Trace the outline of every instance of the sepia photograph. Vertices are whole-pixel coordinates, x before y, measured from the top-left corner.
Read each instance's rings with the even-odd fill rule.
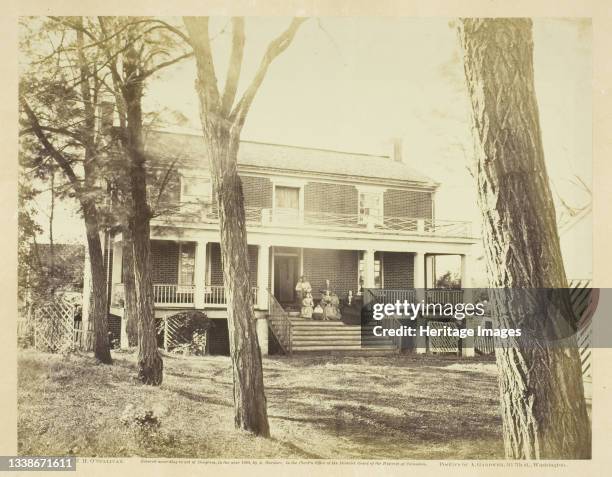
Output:
[[[299,16],[21,16],[18,20],[18,175],[17,452],[20,457],[96,458],[428,461],[591,460],[593,391],[592,318],[599,295],[593,287],[593,24],[590,18],[515,17]]]

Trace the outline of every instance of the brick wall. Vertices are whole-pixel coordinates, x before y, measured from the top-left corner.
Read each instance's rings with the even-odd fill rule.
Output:
[[[325,289],[325,280],[329,278],[331,287],[339,296],[340,298],[344,298],[351,289],[355,294],[358,286],[358,252],[346,250],[334,250],[304,249],[303,254],[304,274],[311,284],[313,291],[313,295],[316,299],[320,298],[320,290]]]
[[[384,194],[384,216],[395,217],[432,218],[432,195],[428,192],[410,191],[394,189],[387,189]]]
[[[325,212],[344,214],[356,214],[358,209],[358,193],[356,187],[351,185],[309,182],[304,186],[304,206],[306,211]]]
[[[178,243],[167,241],[151,241],[152,277],[153,283],[159,283],[174,284],[178,283],[178,271],[179,249]]]
[[[391,289],[401,289],[412,288],[414,285],[414,254],[398,252],[383,252],[383,269],[384,287]]]
[[[269,179],[261,177],[241,176],[244,198],[246,207],[271,208],[272,206],[272,183]]]
[[[224,282],[223,277],[220,243],[211,243],[209,246],[208,260],[210,260],[210,275],[208,279],[208,284],[212,286],[222,286]],[[256,245],[248,245],[249,259],[249,281],[252,287],[257,286],[258,249]]]

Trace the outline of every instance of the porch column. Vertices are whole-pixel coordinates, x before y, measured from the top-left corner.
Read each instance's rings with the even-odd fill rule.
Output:
[[[418,302],[425,299],[425,254],[422,252],[415,252],[413,261],[414,267],[414,286],[416,290],[416,301]]]
[[[110,288],[111,286],[111,298],[114,291],[114,285],[118,283],[122,283],[122,268],[123,261],[122,257],[123,253],[123,247],[121,241],[113,241],[113,251],[112,270]]]
[[[413,260],[414,268],[414,275],[415,299],[417,303],[425,299],[425,276],[426,260],[424,252],[415,252]],[[421,326],[427,326],[427,320],[420,316],[414,321],[417,331],[417,335],[415,339],[415,352],[418,354],[425,354],[427,351],[427,337],[420,334],[420,330]]]
[[[269,281],[270,250],[270,246],[266,245],[259,245],[258,248],[257,275],[257,287],[258,287],[256,299],[256,307],[263,310],[268,310],[268,294],[267,290]]]
[[[261,354],[262,356],[266,356],[269,354],[268,341],[269,337],[268,332],[268,321],[265,317],[263,318],[258,318],[256,321],[256,332]]]
[[[114,303],[115,285],[123,282],[122,272],[123,268],[123,245],[121,241],[113,240],[112,244],[113,250],[113,255],[111,275],[111,279],[109,285],[111,291],[110,298],[111,303],[108,306],[112,306]],[[128,349],[127,324],[127,318],[124,313],[121,318],[120,339],[120,345],[121,349]]]
[[[124,316],[121,317],[120,343],[120,348],[123,349],[128,349],[129,347],[129,343],[127,331],[127,320],[124,312]]]
[[[375,259],[374,261],[375,250],[369,249],[364,251],[364,270],[365,274],[364,281],[364,288],[375,288]]]
[[[469,273],[469,267],[470,255],[464,254],[461,257],[461,281],[460,283],[463,290],[463,301],[467,303],[472,301],[472,291],[470,278]]]
[[[196,245],[194,269],[194,284],[195,288],[194,293],[194,304],[195,308],[200,309],[204,308],[205,302],[204,297],[206,274],[206,257],[207,241],[198,241]]]

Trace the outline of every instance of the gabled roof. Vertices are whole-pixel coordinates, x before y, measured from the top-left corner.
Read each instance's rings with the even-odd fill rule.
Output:
[[[415,185],[434,187],[438,185],[435,181],[402,162],[394,161],[388,156],[343,152],[331,150],[296,146],[272,144],[250,141],[241,141],[238,157],[239,167],[243,169],[268,171],[317,174],[371,179],[401,181]],[[149,131],[146,138],[147,150],[151,155],[164,161],[177,160],[182,166],[208,169],[208,161],[203,160],[206,154],[202,136],[193,133],[158,131]]]

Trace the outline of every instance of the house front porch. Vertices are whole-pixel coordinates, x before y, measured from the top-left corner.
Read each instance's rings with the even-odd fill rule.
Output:
[[[457,303],[464,299],[462,286],[468,283],[469,255],[450,250],[446,255],[453,254],[461,258],[458,287],[444,289],[434,288],[437,283],[435,270],[436,256],[445,254],[438,250],[427,252],[422,246],[412,251],[402,251],[359,247],[343,248],[352,244],[335,241],[335,248],[300,247],[284,245],[249,244],[249,280],[257,319],[266,318],[265,330],[258,325],[258,334],[267,334],[286,350],[289,334],[306,341],[306,347],[311,345],[322,350],[343,349],[343,345],[358,346],[359,336],[349,323],[320,324],[301,320],[299,316],[300,305],[295,288],[301,275],[310,282],[315,304],[319,303],[329,280],[329,288],[344,302],[350,294],[357,297],[367,288],[386,302],[398,300],[424,300],[429,303]],[[153,286],[156,317],[162,319],[181,309],[204,309],[209,317],[222,320],[227,318],[227,294],[224,285],[219,241],[207,240],[168,240],[159,238],[151,241]],[[112,249],[112,284],[110,308],[112,314],[122,317],[125,300],[122,278],[123,258],[121,240],[115,240]]]
[[[424,299],[429,302],[461,302],[462,294],[461,284],[467,283],[468,255],[461,255],[460,286],[455,289],[435,288],[435,258],[438,254],[418,252],[404,252],[373,250],[326,249],[277,246],[249,245],[250,284],[254,299],[254,305],[257,310],[268,310],[269,304],[268,289],[282,306],[298,305],[295,287],[300,277],[304,276],[310,283],[315,301],[319,300],[329,281],[332,291],[343,299],[350,293],[358,296],[363,288],[374,289],[383,297],[414,300],[417,289],[426,289]],[[151,245],[154,305],[160,308],[224,309],[227,305],[226,290],[224,286],[220,247],[218,242],[152,240]],[[125,300],[122,279],[123,260],[122,243],[117,241],[113,244],[111,308],[122,308]]]

